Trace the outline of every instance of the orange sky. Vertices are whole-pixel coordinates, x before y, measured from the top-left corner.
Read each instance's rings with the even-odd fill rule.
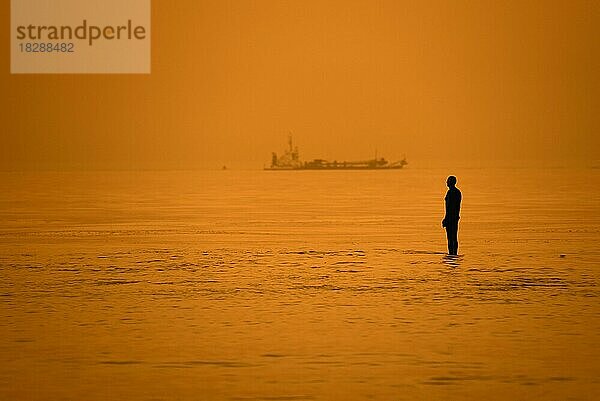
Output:
[[[281,151],[291,130],[304,158],[352,159],[370,157],[376,151],[392,160],[405,154],[413,166],[442,165],[492,165],[510,160],[555,165],[598,165],[600,158],[600,43],[600,1],[403,1],[347,0],[337,1],[153,0],[152,75],[10,75],[9,29],[2,29],[1,120],[3,124],[0,163],[1,170],[39,169],[218,168],[224,164],[236,168],[261,168],[270,161],[270,151]],[[1,8],[2,27],[10,26],[9,1]]]

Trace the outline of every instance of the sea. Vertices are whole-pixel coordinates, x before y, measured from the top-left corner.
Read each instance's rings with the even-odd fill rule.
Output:
[[[0,400],[149,400],[349,400],[600,400],[600,168],[480,168],[452,170],[408,168],[388,171],[190,171],[20,172],[0,173]],[[459,234],[459,256],[446,256],[446,235],[440,224],[444,214],[445,180],[454,173],[463,196]]]

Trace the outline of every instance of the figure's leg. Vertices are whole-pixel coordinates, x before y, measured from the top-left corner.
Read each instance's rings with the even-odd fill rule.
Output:
[[[448,254],[451,255],[453,254],[453,246],[452,229],[450,225],[448,225],[445,227],[447,235],[448,250]]]
[[[458,245],[459,247],[458,240],[458,225],[457,223],[454,233],[454,254],[457,255],[458,253]]]
[[[449,254],[452,255],[457,255],[458,246],[457,235],[458,225],[453,224],[448,227],[448,240]]]

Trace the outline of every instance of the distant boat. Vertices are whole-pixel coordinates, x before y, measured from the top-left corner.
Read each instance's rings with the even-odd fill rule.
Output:
[[[263,168],[266,170],[324,170],[378,170],[401,169],[408,163],[405,158],[399,161],[391,163],[384,158],[377,158],[360,161],[329,161],[322,159],[315,159],[312,161],[302,162],[299,157],[298,147],[293,145],[291,136],[288,141],[289,148],[285,150],[283,156],[278,156],[274,151],[272,154],[271,166]]]

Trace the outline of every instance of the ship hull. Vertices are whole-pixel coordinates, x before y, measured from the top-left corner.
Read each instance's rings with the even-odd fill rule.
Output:
[[[301,166],[303,167],[265,167],[264,170],[269,171],[287,171],[316,170],[369,170],[397,170],[402,169],[402,166],[373,167],[354,167],[348,166],[344,167],[340,166],[336,167],[307,167]]]
[[[264,170],[271,171],[288,171],[311,170],[395,170],[402,169],[404,165],[408,164],[405,159],[394,163],[390,163],[383,158],[379,158],[357,161],[330,161],[323,159],[315,159],[312,161],[302,162],[299,156],[298,147],[294,147],[290,136],[288,143],[289,147],[282,156],[278,156],[274,151],[272,155],[271,167],[265,167]]]

